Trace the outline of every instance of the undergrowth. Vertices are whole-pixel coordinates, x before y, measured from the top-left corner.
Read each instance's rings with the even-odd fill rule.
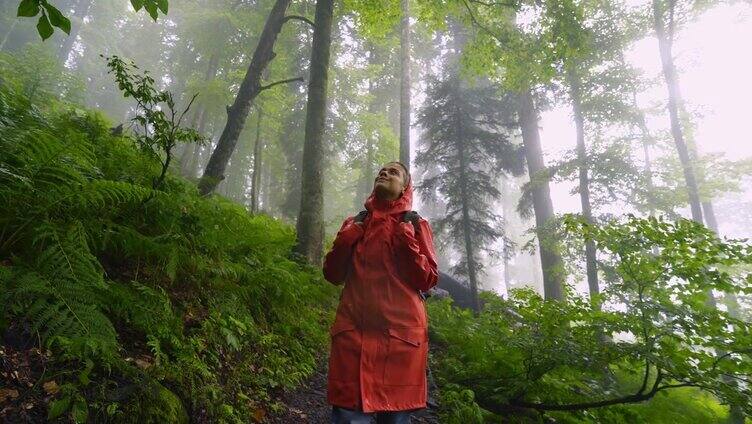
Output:
[[[199,198],[195,185],[169,173],[156,191],[152,186],[161,169],[159,159],[141,152],[131,137],[111,135],[110,123],[99,114],[55,100],[47,100],[43,107],[32,103],[13,82],[0,80],[0,331],[23,346],[39,345],[52,352],[55,368],[41,377],[54,380],[61,388],[49,405],[48,418],[78,421],[155,422],[194,422],[244,422],[261,420],[272,403],[273,391],[296,385],[312,371],[327,340],[326,325],[332,316],[335,289],[321,280],[319,271],[293,261],[288,255],[294,239],[293,229],[267,216],[250,214],[242,207],[217,197]]]

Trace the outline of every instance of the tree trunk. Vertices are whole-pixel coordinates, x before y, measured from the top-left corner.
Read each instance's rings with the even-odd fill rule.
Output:
[[[64,65],[68,58],[75,42],[83,22],[84,17],[88,14],[92,1],[93,0],[79,0],[76,5],[73,17],[75,18],[72,23],[70,32],[63,41],[58,52],[58,58]]]
[[[372,139],[369,137],[365,139],[365,154],[361,166],[361,174],[356,187],[356,192],[354,200],[354,209],[359,212],[364,206],[364,202],[371,192],[374,184],[373,180],[374,151],[375,147]],[[368,91],[371,96],[371,100],[368,106],[368,113],[372,115],[383,111],[384,107],[382,97],[375,95],[378,88],[375,77],[368,80]],[[368,60],[369,66],[374,66],[379,64],[381,59],[379,55],[378,46],[369,43],[369,55]]]
[[[256,137],[253,152],[253,166],[251,186],[251,212],[255,215],[258,211],[258,200],[260,176],[261,174],[260,167],[262,164],[261,154],[263,149],[261,139],[261,127],[263,116],[263,109],[258,109],[258,118],[256,132]]]
[[[308,259],[310,263],[318,265],[322,262],[324,229],[323,220],[323,139],[327,106],[328,71],[330,57],[331,35],[333,19],[334,0],[318,0],[316,4],[314,32],[313,36],[310,69],[302,167],[301,204],[297,221],[297,244],[294,251]]]
[[[652,164],[650,154],[651,137],[647,126],[644,112],[638,109],[637,125],[640,130],[643,150],[644,161],[644,165],[643,169],[645,177],[647,193],[646,200],[649,213],[652,216],[655,212],[654,187],[652,175]],[[637,110],[636,92],[633,91],[633,105]]]
[[[216,148],[212,154],[199,184],[199,192],[203,195],[210,194],[224,177],[225,168],[234,150],[250,110],[253,101],[263,89],[261,82],[262,73],[275,55],[273,51],[275,42],[284,22],[284,17],[291,0],[277,0],[274,5],[268,17],[252,59],[233,105],[227,108],[227,121]]]
[[[555,218],[550,193],[548,171],[543,161],[542,151],[538,126],[538,116],[533,101],[532,93],[528,90],[520,92],[518,111],[522,136],[529,176],[533,186],[533,202],[536,220],[536,230],[539,242],[544,294],[546,299],[563,300],[564,296],[564,280],[562,259],[556,249],[556,241],[546,234],[546,227]]]
[[[467,191],[471,188],[467,186],[466,175],[466,169],[468,165],[465,155],[464,142],[464,137],[461,126],[461,121],[455,124],[457,127],[459,144],[458,148],[460,176],[460,187],[462,195],[462,221],[468,276],[470,284],[471,300],[471,307],[476,314],[480,311],[477,279],[474,247],[471,236],[471,226],[469,208],[469,200],[467,196]]]
[[[658,41],[663,73],[668,91],[668,108],[671,127],[671,131],[682,167],[687,187],[693,221],[703,224],[703,217],[697,182],[693,167],[683,135],[679,114],[679,90],[675,66],[672,55],[673,31],[672,24],[669,25],[669,32],[667,33],[663,22],[664,13],[661,0],[653,0],[653,6],[654,28]],[[673,15],[673,10],[669,10],[669,14]]]
[[[584,117],[582,112],[580,79],[574,71],[570,70],[567,75],[571,91],[573,113],[576,126],[577,141],[576,146],[577,157],[579,172],[579,189],[582,213],[585,220],[588,224],[593,224],[592,209],[590,200],[588,166],[587,152],[585,142]],[[599,285],[597,272],[596,251],[595,241],[591,240],[586,240],[585,246],[586,270],[588,285],[591,299],[599,294]]]
[[[271,201],[272,173],[272,168],[268,160],[262,163],[261,172],[262,172],[260,180],[261,179],[260,202],[259,209],[264,210],[267,214],[272,215]]]
[[[202,148],[197,144],[191,149],[185,149],[180,159],[180,168],[183,175],[187,175],[194,179],[195,175],[195,166],[191,166]],[[197,133],[203,136],[207,117],[206,109],[202,103],[199,103],[194,112],[189,127],[196,129]],[[217,53],[213,53],[210,57],[205,76],[205,81],[210,82],[215,78],[218,68],[219,57]]]
[[[400,141],[399,160],[410,170],[410,129],[411,101],[410,60],[410,43],[409,0],[401,0],[402,17],[401,24],[401,34],[400,67],[401,71],[400,88]]]
[[[509,244],[510,244],[511,236],[509,229],[511,213],[511,209],[509,205],[508,197],[510,192],[509,187],[509,183],[507,177],[503,175],[501,183],[502,211],[504,222],[503,250],[502,255],[504,269],[503,273],[504,283],[508,298],[511,290],[511,272],[510,268],[511,250]]]

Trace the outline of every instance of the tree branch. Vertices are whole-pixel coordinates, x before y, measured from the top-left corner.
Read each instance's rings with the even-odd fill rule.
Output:
[[[517,5],[514,1],[506,2],[492,1],[472,0],[468,0],[472,3],[480,4],[481,5],[490,7],[495,6],[516,7]]]
[[[618,404],[637,403],[650,399],[660,390],[677,387],[684,387],[690,385],[690,383],[686,383],[679,385],[659,386],[664,377],[662,371],[658,368],[656,379],[650,391],[646,393],[638,392],[634,394],[616,398],[590,402],[567,404],[555,404],[535,403],[512,399],[510,400],[509,404],[515,407],[519,407],[533,409],[540,411],[572,411],[609,406]],[[482,403],[479,399],[479,405],[493,412],[502,410],[498,405],[490,405]]]
[[[192,96],[192,97],[186,108],[183,111],[180,116],[178,120],[177,127],[179,127],[184,117],[189,111],[196,98],[197,98],[199,94],[197,93]]]
[[[303,16],[299,15],[286,15],[282,20],[282,24],[284,24],[289,21],[292,20],[298,20],[306,23],[312,27],[313,28],[315,28],[315,23],[309,19]]]
[[[497,34],[492,31],[487,27],[480,23],[476,17],[471,7],[468,3],[468,0],[461,0],[464,6],[468,12],[472,21],[474,25],[487,33],[501,44],[505,44],[504,43],[503,37]]]
[[[277,81],[270,84],[264,86],[260,86],[259,91],[263,91],[271,88],[277,85],[282,84],[289,83],[297,81],[304,81],[304,77],[296,77],[298,78],[294,78]]]

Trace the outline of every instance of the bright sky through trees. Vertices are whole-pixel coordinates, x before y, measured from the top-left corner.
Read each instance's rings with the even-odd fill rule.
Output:
[[[674,48],[683,98],[691,111],[701,113],[696,119],[698,147],[702,153],[721,152],[729,159],[735,160],[752,156],[752,132],[749,127],[752,116],[752,81],[749,77],[752,66],[752,57],[747,46],[752,38],[752,5],[738,3],[718,6],[706,12],[678,32]],[[540,124],[543,149],[549,164],[565,152],[575,147],[576,135],[569,104],[541,112]],[[656,37],[648,37],[635,44],[627,54],[628,61],[641,70],[646,78],[659,78],[661,70]],[[659,82],[637,96],[640,107],[657,109],[659,113],[647,116],[651,132],[668,130],[669,120],[665,107],[666,90],[660,78]],[[580,212],[580,199],[570,193],[577,182],[552,182],[552,198],[557,214]],[[739,228],[732,219],[725,219],[735,211],[718,208],[720,230],[724,234],[736,237],[752,237],[752,228]],[[500,263],[488,267],[488,275],[501,275],[504,266]],[[748,189],[742,194],[732,193],[726,196],[742,196],[748,202],[752,202],[752,190]],[[493,288],[501,293],[505,292],[503,281],[486,278],[485,282],[498,281]],[[586,286],[578,287],[585,290]]]
[[[752,4],[735,4],[727,6],[719,6],[704,13],[697,21],[691,22],[677,34],[675,49],[682,95],[690,110],[701,112],[702,116],[698,118],[696,138],[700,152],[723,152],[731,160],[752,156],[752,134],[749,129],[752,116],[752,82],[749,78],[752,60],[748,45],[752,37]],[[554,158],[565,151],[575,147],[575,130],[569,106],[561,106],[542,113],[541,126],[542,141],[548,158]],[[639,41],[627,54],[627,59],[649,78],[659,77],[660,61],[656,39],[652,37]],[[554,185],[552,192],[557,213],[579,212],[579,198],[570,195],[570,183]],[[639,94],[638,101],[641,107],[653,107],[666,99],[664,84],[657,84],[648,91]],[[653,131],[667,129],[670,121],[662,103],[664,113],[649,117],[648,124]],[[747,192],[744,196],[752,198],[752,193]]]

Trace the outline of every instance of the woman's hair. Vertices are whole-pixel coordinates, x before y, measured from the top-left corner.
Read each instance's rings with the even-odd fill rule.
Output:
[[[406,165],[399,161],[391,161],[387,163],[394,163],[399,165],[404,170],[406,177],[406,179],[404,184],[405,188],[410,183],[411,179],[411,175]]]

